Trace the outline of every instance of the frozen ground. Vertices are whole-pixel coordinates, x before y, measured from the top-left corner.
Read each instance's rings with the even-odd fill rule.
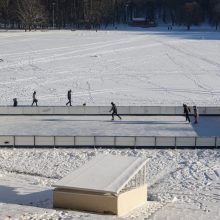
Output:
[[[204,220],[220,220],[220,150],[135,150],[123,149],[125,150],[101,149],[0,149],[0,219],[20,219],[99,219],[120,219],[116,217],[100,215],[77,211],[57,210],[52,209],[52,189],[51,185],[71,171],[79,167],[98,153],[119,155],[138,156],[148,160],[148,166],[146,174],[148,185],[148,201],[145,206],[125,217],[129,219],[172,220],[181,219],[193,220],[197,219]]]
[[[185,31],[175,29],[171,32],[158,28],[151,30],[133,29],[98,31],[58,31],[25,33],[21,32],[0,32],[0,59],[4,59],[0,64],[0,105],[11,105],[14,97],[18,98],[19,104],[30,105],[32,101],[32,91],[36,90],[40,105],[65,105],[67,89],[72,89],[73,101],[75,105],[80,105],[85,102],[89,105],[108,105],[112,100],[121,105],[180,105],[184,102],[191,105],[220,105],[220,32],[214,32],[209,30]],[[52,209],[51,185],[71,171],[75,169],[99,153],[138,156],[148,159],[148,167],[146,175],[148,182],[148,201],[146,206],[131,214],[126,218],[143,219],[168,220],[185,219],[216,220],[220,219],[220,150],[146,150],[58,149],[4,149],[0,148],[0,219],[119,219],[115,217],[72,211],[56,210]],[[155,126],[158,133],[159,127],[167,132],[167,126],[171,126],[171,131],[179,126],[180,132],[186,132],[188,136],[200,132],[186,123],[178,124],[184,119],[180,117],[161,123],[161,118],[134,119],[139,124],[131,126],[141,130],[147,121],[147,127]],[[115,125],[128,128],[133,120],[126,118],[121,122],[107,122],[109,118],[100,121],[87,118],[87,121],[76,122],[83,127],[96,123],[103,128],[108,123],[111,129],[115,130]],[[18,132],[13,126],[20,125],[20,121],[2,117],[0,125],[0,135],[9,130]],[[219,131],[218,119],[212,121],[201,119],[202,132]],[[30,125],[30,120],[22,123],[24,127],[19,133],[29,130],[36,131],[40,118],[36,118]],[[66,133],[66,126],[59,126],[61,121],[41,121],[42,126],[51,128],[50,123],[56,125],[53,132],[57,129]],[[76,130],[75,123],[72,118],[64,123],[70,125]],[[98,131],[89,129],[91,133]]]
[[[0,58],[4,60],[0,65],[0,105],[12,104],[12,99],[17,96],[19,104],[31,104],[32,92],[36,90],[40,105],[65,105],[67,89],[73,89],[73,104],[80,105],[85,102],[89,105],[108,105],[112,100],[121,105],[180,105],[185,102],[191,105],[195,103],[199,105],[220,105],[220,33],[209,30],[186,31],[175,28],[172,32],[162,28],[153,29],[135,29],[92,31],[61,31],[39,32],[0,32]]]
[[[111,121],[111,115],[107,116],[9,116],[0,116],[0,135],[33,135],[78,136],[150,136],[220,136],[220,117],[210,116],[212,117],[204,116],[200,117],[199,124],[193,124],[195,118],[191,117],[192,123],[185,122],[185,117],[181,116],[122,116],[122,121],[115,117],[115,121]]]

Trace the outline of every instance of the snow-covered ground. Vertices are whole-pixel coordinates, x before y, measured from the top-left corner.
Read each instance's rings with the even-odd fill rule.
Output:
[[[144,29],[133,28],[120,30],[84,31],[76,31],[22,32],[16,31],[0,32],[0,59],[4,59],[0,64],[0,105],[12,104],[12,99],[17,96],[19,104],[31,105],[33,90],[36,90],[40,105],[65,105],[67,90],[72,89],[74,104],[79,105],[85,102],[89,105],[108,105],[112,100],[121,105],[180,105],[184,102],[189,104],[206,105],[220,105],[220,32],[215,32],[210,29],[191,31],[175,28],[172,32],[164,28]]]
[[[32,101],[32,92],[36,89],[40,105],[65,105],[67,90],[72,89],[73,101],[75,105],[80,105],[85,102],[89,105],[108,105],[112,100],[121,105],[180,105],[184,102],[190,105],[220,105],[220,33],[205,29],[198,29],[194,31],[188,31],[177,29],[168,32],[165,28],[156,29],[133,29],[90,31],[67,31],[29,32],[14,31],[0,32],[0,74],[0,105],[11,105],[14,97],[18,98],[19,104],[30,105]],[[122,150],[100,149],[6,149],[0,148],[0,219],[112,219],[120,219],[116,217],[93,214],[83,212],[58,210],[52,209],[52,184],[93,157],[98,153],[134,156],[138,156],[148,159],[148,167],[146,175],[148,182],[148,201],[145,206],[127,216],[125,218],[158,220],[167,219],[171,220],[182,219],[192,220],[199,219],[220,219],[220,149],[210,150],[136,150],[126,149]],[[14,122],[12,117],[1,122],[2,132],[7,130],[3,124],[8,123],[9,131]],[[200,133],[196,128],[188,126],[189,133]],[[215,122],[210,124],[217,131],[219,124]],[[204,126],[209,131],[206,120]],[[104,122],[98,122],[102,127]],[[44,126],[49,126],[47,121]]]
[[[115,216],[106,216],[76,211],[58,210],[52,209],[52,189],[51,185],[71,171],[77,168],[98,154],[108,154],[134,156],[138,156],[147,159],[148,168],[146,174],[148,185],[148,198],[149,202],[143,207],[125,217],[133,219],[145,219],[158,220],[167,219],[171,220],[182,219],[192,220],[199,219],[216,219],[220,219],[220,150],[136,150],[126,149],[122,150],[106,149],[5,149],[0,149],[0,219],[9,219],[8,215],[13,219],[100,219],[120,219]]]

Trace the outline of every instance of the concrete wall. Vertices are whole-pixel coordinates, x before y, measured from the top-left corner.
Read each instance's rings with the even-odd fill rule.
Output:
[[[93,212],[108,213],[117,215],[117,197],[112,195],[97,194],[97,193],[79,191],[69,190],[59,189],[55,189],[53,192],[53,207],[56,208],[73,209]]]
[[[123,216],[125,215],[136,208],[139,207],[147,202],[147,185],[143,185],[143,186],[135,188],[132,190],[122,193],[118,196],[118,206],[117,204],[118,210],[118,214],[119,216]]]
[[[6,146],[4,147],[10,146],[14,146],[14,136],[0,136],[0,146]]]
[[[104,194],[96,192],[88,192],[73,190],[68,190],[56,188],[53,192],[53,206],[56,208],[73,209],[93,212],[97,212],[105,214],[112,214],[120,216],[124,216],[125,215],[134,209],[146,203],[147,199],[147,186],[145,185],[117,195],[112,195],[108,193]]]
[[[160,147],[165,148],[179,148],[190,147],[194,148],[199,147],[205,148],[209,147],[214,148],[220,148],[220,137],[167,137],[154,137],[126,136],[122,137],[118,136],[74,136],[16,136],[10,136],[0,136],[0,146],[3,147],[65,147],[129,147],[133,148],[138,147],[152,147],[156,148]]]
[[[50,106],[30,107],[26,106],[24,107],[20,107],[0,106],[0,115],[106,115],[110,114],[109,111],[111,107],[109,106],[75,106],[71,107],[57,106]],[[179,115],[183,114],[183,110],[182,106],[118,106],[118,113],[124,115]],[[220,115],[220,107],[198,107],[200,115]],[[191,108],[191,114],[193,111],[192,106]]]

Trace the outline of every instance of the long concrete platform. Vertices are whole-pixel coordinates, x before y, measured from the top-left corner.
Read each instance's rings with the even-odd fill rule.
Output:
[[[122,120],[119,120],[116,115],[114,122],[111,119],[111,115],[107,116],[9,116],[0,116],[0,135],[32,135],[75,136],[115,136],[220,136],[220,117],[214,116],[206,116],[200,117],[199,124],[194,124],[192,118],[192,123],[185,122],[185,118],[182,116],[122,116]]]
[[[40,106],[36,107],[26,106],[20,106],[16,107],[8,106],[0,106],[0,115],[109,115],[109,110],[112,106],[73,106],[69,107],[63,106]],[[183,106],[118,106],[118,112],[123,115],[183,115]],[[202,106],[198,106],[198,108],[200,115],[216,115],[220,116],[220,106],[210,106],[206,107]],[[193,113],[193,110],[191,105],[191,109]]]
[[[216,147],[220,146],[220,117],[214,116],[204,116],[200,117],[199,124],[194,124],[192,119],[192,123],[185,122],[185,118],[182,116],[123,116],[121,121],[116,117],[114,121],[111,120],[111,116],[47,116],[0,116],[0,145],[3,146],[117,146],[133,147],[138,146],[159,146],[176,147],[180,146],[197,147],[201,146],[208,147]]]

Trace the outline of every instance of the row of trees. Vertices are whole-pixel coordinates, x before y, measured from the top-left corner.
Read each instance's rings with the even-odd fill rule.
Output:
[[[172,25],[186,25],[189,30],[192,25],[197,25],[204,21],[208,21],[210,24],[215,25],[217,30],[220,20],[220,0],[140,0],[0,0],[0,24],[6,28],[24,28],[25,30],[35,28],[45,28],[54,26],[57,28],[96,28],[102,25],[106,26],[110,24],[121,23],[125,23],[132,21],[132,17],[140,15],[146,19],[146,21],[162,21],[166,23],[172,23]]]

